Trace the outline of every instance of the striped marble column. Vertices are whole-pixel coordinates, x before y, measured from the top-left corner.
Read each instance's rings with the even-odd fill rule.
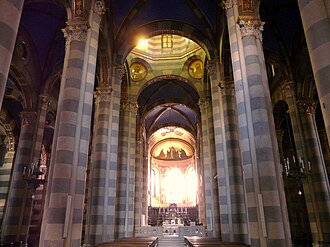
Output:
[[[330,243],[330,189],[329,182],[321,148],[315,120],[315,102],[308,99],[304,99],[297,102],[300,111],[301,121],[304,139],[304,142],[308,145],[306,149],[308,158],[310,162],[311,172],[308,178],[313,190],[313,194],[312,201],[314,209],[316,228],[313,232],[318,231],[318,244],[315,240],[314,242],[316,246],[328,246]]]
[[[0,179],[1,183],[0,190],[0,225],[2,225],[7,199],[9,189],[11,173],[13,165],[15,153],[15,151],[9,149],[6,153],[3,165],[0,169]]]
[[[196,143],[198,143],[198,145],[196,145],[196,151],[195,149],[196,157],[195,163],[197,178],[197,190],[198,188],[197,195],[198,216],[198,220],[200,224],[206,225],[207,221],[206,219],[205,200],[205,193],[204,174],[202,160],[202,148],[203,142],[201,141],[202,139],[202,134],[200,129],[198,125],[197,127],[198,131]]]
[[[95,6],[90,9],[88,23],[82,19],[72,20],[64,30],[64,33],[67,40],[65,59],[57,112],[52,154],[49,172],[47,190],[40,239],[40,245],[45,247],[52,246],[74,247],[81,246],[81,240],[83,217],[86,176],[86,171],[89,147],[91,117],[93,100],[93,95],[96,61],[98,44],[100,17],[98,5],[100,1],[96,1]]]
[[[330,143],[330,86],[329,82],[330,72],[330,3],[326,0],[312,0],[308,1],[302,0],[298,0],[298,4],[299,6],[306,39],[311,61],[313,71],[321,108],[323,114],[324,120],[328,141]]]
[[[114,240],[114,229],[115,207],[116,179],[116,166],[111,166],[109,153],[111,148],[111,127],[110,116],[113,105],[111,102],[111,98],[112,88],[108,85],[102,85],[97,88],[94,95],[95,99],[95,119],[93,128],[92,153],[91,159],[90,190],[90,195],[88,199],[88,205],[86,233],[86,243],[93,245],[104,242],[109,242]]]
[[[329,179],[330,177],[330,148],[329,144],[327,140],[326,131],[323,129],[319,131],[320,142],[323,150],[324,159],[326,166],[328,177]]]
[[[244,191],[242,167],[240,155],[238,130],[236,105],[235,96],[234,82],[230,81],[223,81],[219,83],[222,100],[221,101],[223,115],[224,133],[225,138],[224,149],[224,154],[225,158],[223,175],[221,175],[222,179],[221,181],[218,174],[219,184],[220,204],[221,226],[221,232],[222,240],[227,242],[248,243],[249,241],[247,221],[247,214]],[[221,210],[223,206],[226,208],[226,211]],[[221,188],[226,189],[223,194]],[[226,227],[222,225],[227,225]]]
[[[117,185],[116,226],[117,227],[116,238],[131,237],[134,235],[134,207],[135,185],[135,168],[136,146],[136,118],[138,106],[137,103],[126,100],[121,102],[121,110],[119,132],[119,150]]]
[[[201,156],[204,178],[204,187],[205,209],[206,223],[208,236],[220,237],[220,226],[219,203],[218,191],[217,176],[217,166],[215,158],[215,147],[213,117],[213,113],[210,98],[200,99],[199,103],[201,114],[202,138]]]
[[[8,123],[2,125],[5,129],[7,142],[6,141],[6,146],[7,150],[5,155],[4,160],[2,167],[0,167],[0,179],[1,183],[0,190],[0,225],[2,225],[3,220],[5,211],[5,207],[7,203],[7,199],[9,191],[10,182],[12,169],[13,168],[15,153],[15,139],[13,135],[12,126],[6,121],[4,121]],[[6,115],[4,110],[1,112],[5,114],[0,116],[2,119],[6,119]]]
[[[143,158],[142,162],[143,168],[143,179],[142,184],[143,182],[142,193],[142,214],[145,215],[145,224],[148,224],[148,208],[149,204],[148,195],[148,179],[149,173],[148,164],[148,160],[147,155],[143,154]]]
[[[286,82],[282,87],[282,93],[283,99],[287,102],[288,106],[288,113],[290,117],[292,127],[294,143],[296,149],[297,159],[301,157],[305,162],[306,165],[309,158],[307,154],[308,144],[303,138],[304,134],[304,130],[302,126],[300,114],[297,107],[297,100],[295,94],[295,86],[294,82]],[[311,232],[313,239],[313,243],[316,247],[320,239],[319,234],[319,229],[318,216],[317,218],[318,212],[317,207],[314,206],[316,198],[313,183],[311,179],[307,179],[302,181],[304,193],[309,220]]]
[[[24,181],[23,172],[25,167],[31,163],[34,144],[34,136],[37,113],[25,111],[21,113],[21,128],[19,140],[15,158],[15,162],[13,167],[5,215],[2,226],[1,240],[5,242],[17,242],[21,241],[25,243],[27,237],[29,221],[29,217],[25,217],[25,209],[26,205],[31,205],[33,189]]]
[[[291,246],[290,231],[288,222],[285,198],[279,158],[277,144],[270,103],[270,98],[267,79],[265,77],[265,72],[264,61],[261,42],[261,34],[262,24],[258,18],[245,17],[239,16],[239,10],[236,1],[228,0],[224,5],[226,10],[234,77],[239,128],[240,148],[242,160],[245,191],[246,195],[249,235],[251,246]]]
[[[0,0],[0,35],[1,33],[0,40],[0,110],[2,105],[4,95],[9,71],[16,40],[16,38],[20,21],[22,9],[23,9],[24,0]]]
[[[137,127],[136,132],[137,137],[136,140],[136,154],[135,175],[135,190],[134,211],[134,225],[135,227],[140,226],[145,224],[145,221],[143,221],[147,216],[143,208],[145,208],[145,205],[143,205],[143,200],[144,180],[146,176],[148,175],[143,173],[144,169],[143,150],[142,142],[141,140],[143,137],[141,128]],[[142,119],[139,117],[137,117],[138,121],[138,125],[136,126],[141,126]],[[144,215],[143,219],[142,215]]]

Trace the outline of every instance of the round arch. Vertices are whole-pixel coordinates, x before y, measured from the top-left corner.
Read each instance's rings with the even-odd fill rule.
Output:
[[[125,60],[127,56],[133,48],[137,45],[140,38],[147,38],[158,35],[167,34],[174,34],[182,36],[191,39],[202,47],[206,53],[209,60],[211,60],[217,57],[218,52],[215,47],[216,47],[214,38],[209,38],[205,36],[202,32],[191,25],[186,23],[170,20],[166,20],[164,21],[155,21],[142,26],[137,29],[133,32],[125,34],[121,39],[117,40],[115,49],[116,53],[114,61],[118,64],[124,64]]]

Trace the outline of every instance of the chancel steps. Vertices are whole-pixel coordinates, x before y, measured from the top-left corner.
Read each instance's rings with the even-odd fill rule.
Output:
[[[183,247],[185,246],[183,238],[178,236],[167,236],[165,235],[164,237],[160,237],[158,240],[158,247]]]

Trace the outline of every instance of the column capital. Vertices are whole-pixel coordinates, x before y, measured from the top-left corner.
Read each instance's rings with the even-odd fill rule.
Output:
[[[94,97],[96,101],[96,104],[99,104],[101,102],[110,102],[111,100],[111,94],[113,90],[110,86],[100,86],[102,87],[97,87],[95,92],[94,93]]]
[[[210,76],[211,77],[215,76],[217,71],[217,64],[219,60],[219,57],[216,57],[211,60],[208,60],[206,67],[206,69]]]
[[[297,107],[300,112],[305,114],[308,115],[315,115],[315,110],[317,103],[317,101],[312,99],[302,99],[298,101],[297,102]]]
[[[225,11],[226,12],[230,9],[232,9],[236,4],[237,6],[237,0],[222,0],[221,5],[222,7]]]
[[[138,113],[138,109],[139,107],[137,103],[136,102],[132,102],[127,100],[123,100],[122,102],[121,100],[121,111],[128,112],[130,112],[136,114]]]
[[[39,95],[40,104],[40,108],[44,110],[47,110],[50,103],[50,101],[49,96],[45,95]]]
[[[234,82],[232,81],[220,81],[219,84],[219,86],[222,96],[234,96],[235,94],[235,89]]]
[[[259,18],[252,16],[240,16],[238,19],[238,24],[240,28],[242,36],[242,38],[253,35],[254,36],[261,41],[262,41],[262,35],[263,27],[265,23],[261,21],[260,20]]]
[[[286,81],[281,88],[282,97],[285,99],[291,97],[293,97],[295,94],[295,83],[292,81]]]
[[[100,16],[101,16],[105,13],[105,9],[104,6],[103,1],[99,0],[96,0],[94,6],[93,11]]]
[[[122,78],[126,73],[125,66],[122,64],[114,64],[113,67],[113,71],[115,76],[118,78],[122,79]]]
[[[204,111],[208,109],[211,104],[211,99],[208,97],[204,98],[201,98],[198,103],[199,107],[200,107],[201,111]]]
[[[36,120],[37,114],[36,112],[28,111],[21,111],[19,115],[21,119],[22,126],[25,125],[30,125],[34,124],[35,120]]]
[[[71,22],[73,23],[68,23],[66,27],[62,29],[64,36],[66,39],[66,45],[67,45],[72,41],[86,41],[87,37],[87,31],[89,27],[90,26],[86,23],[88,22],[76,22],[78,23]]]

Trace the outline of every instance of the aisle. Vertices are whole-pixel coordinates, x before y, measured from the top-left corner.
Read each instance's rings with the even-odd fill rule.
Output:
[[[165,235],[164,237],[160,237],[158,240],[159,244],[158,247],[184,247],[184,239],[179,237],[178,235]]]

